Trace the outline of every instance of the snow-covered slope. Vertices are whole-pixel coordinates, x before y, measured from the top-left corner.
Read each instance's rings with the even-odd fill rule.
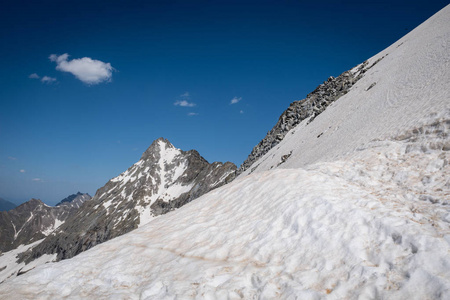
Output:
[[[39,258],[28,264],[24,262],[19,263],[17,260],[18,256],[34,247],[43,241],[43,239],[36,241],[31,243],[27,245],[20,245],[16,248],[10,251],[0,254],[0,283],[12,277],[19,276],[32,269],[39,265],[46,264],[44,263],[56,261],[56,254],[52,255],[44,255]]]
[[[219,162],[209,163],[195,150],[185,151],[175,148],[167,139],[159,138],[144,152],[140,160],[120,175],[112,179],[96,192],[95,196],[55,232],[20,259],[29,262],[43,255],[58,254],[58,260],[72,257],[83,251],[142,226],[158,216],[180,207],[212,189],[216,188],[234,179],[236,166],[229,162],[223,163]]]
[[[447,7],[392,45],[368,60],[368,66],[374,65],[350,89],[348,93],[331,104],[310,123],[306,119],[290,131],[282,141],[245,171],[243,175],[256,171],[268,170],[276,167],[285,160],[281,167],[285,168],[302,167],[318,161],[333,161],[352,151],[376,138],[383,139],[400,134],[403,130],[407,130],[425,121],[431,114],[443,111],[449,107],[450,65],[450,18],[447,12]],[[350,71],[355,72],[359,66]],[[290,157],[282,159],[286,155]]]
[[[42,266],[2,285],[0,298],[17,297],[50,299],[59,297],[109,299],[167,299],[179,298],[220,299],[288,298],[311,299],[448,299],[450,295],[450,239],[448,206],[441,204],[445,199],[436,195],[448,195],[449,165],[443,166],[449,155],[438,150],[423,152],[420,148],[405,152],[412,143],[392,140],[379,142],[345,160],[314,165],[306,169],[280,169],[252,174],[213,191],[178,210],[155,220],[132,232],[102,244],[71,259]],[[431,185],[426,194],[421,194],[427,183]]]
[[[398,42],[370,60],[385,56],[357,82],[348,93],[330,106],[307,125],[302,122],[274,148],[255,162],[259,167],[249,176],[240,175],[234,182],[212,191],[172,213],[153,220],[135,231],[102,244],[71,259],[41,266],[3,284],[0,293],[1,299],[20,298],[173,299],[177,298],[224,299],[450,299],[450,116],[450,5]]]
[[[49,235],[65,222],[68,218],[76,212],[83,203],[91,199],[91,195],[78,192],[66,198],[71,200],[65,201],[54,207],[48,205],[37,199],[32,199],[9,211],[5,212],[0,212],[0,283],[6,279],[29,270],[36,266],[47,262],[56,260],[56,255],[45,255],[29,264],[20,261],[19,257],[34,247],[41,243],[45,237]]]

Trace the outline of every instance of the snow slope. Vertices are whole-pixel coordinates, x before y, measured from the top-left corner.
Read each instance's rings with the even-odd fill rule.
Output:
[[[253,174],[213,191],[180,209],[157,219],[130,233],[100,245],[73,258],[54,264],[47,264],[2,285],[0,297],[4,299],[10,297],[51,299],[66,296],[72,299],[86,298],[117,299],[171,299],[177,298],[221,299],[286,298],[315,299],[323,298],[334,299],[448,299],[450,295],[450,232],[449,228],[450,216],[448,206],[420,197],[420,191],[415,189],[416,182],[439,171],[441,176],[432,180],[434,187],[448,194],[449,166],[439,162],[442,152],[437,150],[425,154],[415,150],[405,154],[408,142],[382,141],[346,160],[314,165],[306,169],[280,169]],[[434,169],[417,168],[416,164],[422,164]]]
[[[306,119],[290,132],[281,142],[243,174],[244,177],[256,166],[255,172],[275,168],[282,161],[281,157],[292,152],[290,158],[280,167],[289,168],[303,167],[317,161],[334,161],[374,139],[385,139],[399,134],[425,121],[432,114],[449,108],[450,98],[449,94],[450,78],[450,15],[447,7],[386,49],[368,60],[369,66],[378,61],[351,89],[348,93],[332,104],[309,124]],[[373,83],[377,84],[368,89]]]
[[[26,245],[20,245],[15,249],[1,254],[0,257],[1,264],[0,271],[0,284],[4,281],[9,278],[17,276],[17,274],[27,272],[32,269],[39,265],[54,261],[56,260],[56,255],[44,255],[30,263],[26,265],[24,262],[20,263],[17,262],[17,256],[26,251],[37,245],[43,241],[42,239]]]
[[[43,265],[1,285],[0,299],[62,298],[131,299],[354,299],[450,299],[450,105],[450,5],[415,30],[371,60],[385,56],[351,90],[308,125],[301,123],[276,147],[256,162],[257,170],[207,194],[175,211],[151,221],[137,230],[97,246],[71,259]],[[281,166],[281,157],[290,151],[291,155]],[[375,86],[365,91],[375,81]]]
[[[159,216],[180,207],[213,189],[221,186],[234,179],[236,166],[229,162],[224,163],[218,162],[209,163],[195,150],[185,151],[175,148],[167,139],[159,138],[153,142],[143,154],[140,160],[134,164],[123,173],[107,182],[103,187],[97,190],[96,195],[42,242],[20,256],[19,263],[23,261],[30,262],[44,255],[52,255],[57,252],[57,260],[70,258],[101,243],[131,231],[149,222]],[[3,261],[0,257],[0,269]]]

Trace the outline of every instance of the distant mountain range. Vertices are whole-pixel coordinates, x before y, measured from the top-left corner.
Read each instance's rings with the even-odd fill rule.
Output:
[[[88,195],[89,194],[84,194],[80,192],[75,193],[77,194],[73,194],[65,198],[56,204],[55,206],[59,206],[66,203],[71,203],[71,206],[75,206],[75,207],[79,208],[84,201],[86,201],[84,195]]]
[[[32,199],[22,204],[11,210],[0,212],[0,251],[5,252],[16,248],[22,244],[26,245],[46,237],[62,224],[63,224],[70,215],[77,211],[81,204],[91,199],[91,195],[78,193],[70,196],[71,201],[66,201],[58,206],[53,207],[45,204],[40,200],[36,199]]]
[[[64,259],[72,257],[98,244],[128,232],[141,226],[160,215],[176,209],[213,189],[221,186],[234,179],[237,167],[231,162],[223,163],[219,162],[209,163],[195,150],[185,151],[175,148],[167,139],[159,138],[153,142],[143,154],[140,160],[123,173],[112,179],[104,186],[98,190],[92,200],[84,205],[51,235],[20,259],[30,261],[45,254],[58,254],[58,259]]]
[[[18,206],[13,203],[2,198],[0,198],[0,211],[7,211],[15,208]]]

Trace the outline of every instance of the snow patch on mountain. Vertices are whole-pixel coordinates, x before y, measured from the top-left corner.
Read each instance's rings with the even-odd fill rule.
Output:
[[[62,224],[65,222],[58,219],[55,219],[55,222],[48,227],[44,230],[41,232],[46,236],[50,234]]]

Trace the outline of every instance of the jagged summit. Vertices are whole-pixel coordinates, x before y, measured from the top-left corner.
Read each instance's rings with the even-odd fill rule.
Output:
[[[230,162],[223,163],[217,162],[210,164],[195,150],[185,151],[179,149],[172,145],[168,140],[161,137],[154,141],[142,155],[141,159],[121,174],[113,178],[97,191],[92,200],[81,208],[71,219],[58,229],[55,235],[50,236],[40,244],[34,248],[31,255],[25,255],[23,259],[30,261],[44,254],[58,253],[58,259],[69,258],[100,243],[121,235],[146,224],[158,216],[180,207],[209,191],[221,186],[235,178],[236,166]]]
[[[152,142],[150,146],[147,149],[141,156],[141,160],[146,159],[153,159],[155,154],[165,151],[166,151],[167,148],[171,149],[175,149],[175,148],[172,143],[168,140],[162,137],[160,137]]]
[[[73,194],[60,201],[60,202],[55,205],[55,206],[66,205],[77,205],[77,206],[81,205],[81,203],[92,198],[88,193],[82,193],[78,191],[76,194]]]
[[[32,206],[39,205],[45,205],[45,204],[42,200],[35,198],[31,198],[30,200],[24,203],[23,203],[17,207],[26,206],[27,206],[34,205]]]

